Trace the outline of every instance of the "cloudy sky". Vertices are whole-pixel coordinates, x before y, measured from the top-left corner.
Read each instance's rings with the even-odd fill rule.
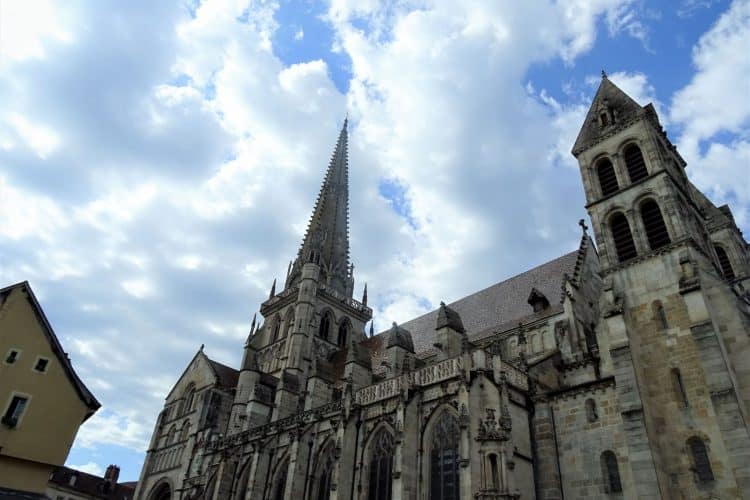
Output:
[[[378,328],[403,320],[577,248],[584,201],[577,165],[569,153],[602,71],[642,104],[654,102],[669,133],[688,163],[689,176],[717,203],[729,203],[746,234],[750,229],[750,5],[748,1],[535,0],[498,2],[455,2],[354,0],[258,2],[236,0],[72,2],[0,0],[0,287],[28,279],[80,375],[104,405],[81,429],[67,464],[98,473],[110,463],[121,464],[125,481],[137,478],[155,418],[169,389],[202,343],[210,357],[236,367],[249,322],[276,276],[283,280],[289,258],[294,257],[343,118],[350,115],[351,241],[358,297],[366,281]]]

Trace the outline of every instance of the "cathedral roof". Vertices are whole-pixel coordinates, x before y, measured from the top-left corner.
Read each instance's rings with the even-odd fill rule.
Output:
[[[237,386],[238,376],[239,372],[235,369],[225,365],[206,357],[210,365],[217,377],[219,383],[222,387],[233,388]]]
[[[559,298],[565,274],[573,274],[578,258],[579,251],[574,251],[451,303],[449,308],[458,313],[463,320],[463,325],[469,338],[475,340],[489,335],[492,330],[503,330],[502,326],[514,327],[522,319],[553,314],[562,310],[558,299],[550,308],[536,314],[527,302],[530,291],[535,288],[549,298]],[[401,324],[400,327],[410,331],[417,355],[430,352],[436,340],[435,328],[440,312],[440,308]],[[373,358],[377,358],[382,350],[381,343],[373,339],[371,343],[373,351]],[[385,339],[387,331],[375,336]]]
[[[596,143],[601,139],[612,134],[631,121],[643,108],[604,75],[596,93],[571,152],[575,155]],[[601,126],[599,120],[600,111],[609,109],[613,114],[612,123],[605,127]]]

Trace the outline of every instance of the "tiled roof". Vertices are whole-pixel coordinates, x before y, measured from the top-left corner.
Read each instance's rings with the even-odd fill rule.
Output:
[[[449,307],[459,314],[470,339],[482,338],[487,331],[502,325],[512,325],[522,319],[533,316],[543,316],[560,310],[561,293],[564,274],[572,274],[575,270],[579,251],[574,251],[551,261],[451,303]],[[432,350],[436,339],[436,327],[439,310],[437,309],[399,325],[411,333],[417,355],[424,354]],[[534,315],[532,307],[526,302],[533,287],[546,296],[551,303],[551,308]],[[382,356],[383,344],[374,340],[388,332],[388,330],[377,335],[370,342],[374,361]]]
[[[136,487],[123,483],[118,483],[114,485],[109,484],[104,478],[66,467],[55,467],[49,482],[60,488],[66,490],[88,495],[96,498],[108,500],[129,500],[133,498]],[[70,484],[71,476],[77,475],[73,485]]]
[[[84,384],[73,369],[71,362],[61,345],[53,329],[27,281],[24,281],[19,283],[0,289],[0,306],[1,308],[6,298],[13,290],[18,289],[25,290],[30,303],[42,328],[46,335],[52,350],[61,364],[66,375],[72,384],[80,398],[87,405],[89,411],[83,420],[88,419],[92,414],[100,408],[100,404]]]

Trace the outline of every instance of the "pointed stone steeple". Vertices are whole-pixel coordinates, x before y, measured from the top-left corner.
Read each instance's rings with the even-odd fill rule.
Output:
[[[322,281],[330,288],[350,298],[353,290],[352,268],[349,261],[348,208],[348,117],[344,123],[331,159],[305,235],[296,260],[293,265],[288,285],[292,286],[299,281],[302,266],[309,261],[320,265]]]
[[[606,73],[602,72],[602,79],[572,150],[573,155],[577,156],[577,154],[630,123],[636,117],[643,108],[629,96],[618,87],[607,77]]]

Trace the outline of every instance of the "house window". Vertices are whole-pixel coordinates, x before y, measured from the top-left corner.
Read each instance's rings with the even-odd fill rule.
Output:
[[[631,183],[634,183],[642,179],[646,178],[648,174],[642,153],[639,147],[634,144],[630,144],[623,150],[623,155]]]
[[[20,395],[14,395],[11,402],[2,418],[2,423],[12,428],[17,426],[18,422],[19,422],[28,403],[28,398]]]
[[[49,360],[45,358],[39,357],[36,362],[34,368],[35,371],[43,373],[47,371],[48,363],[49,365]]]
[[[694,436],[689,439],[687,444],[692,457],[693,464],[692,468],[697,482],[706,482],[713,481],[714,477],[705,444],[702,439]]]
[[[612,163],[607,159],[602,159],[597,164],[597,172],[600,186],[603,196],[607,196],[618,191],[619,187],[616,175]]]
[[[641,204],[641,214],[649,245],[652,251],[665,246],[671,242],[666,226],[659,207],[656,202],[652,200],[648,200]]]
[[[717,255],[722,273],[725,279],[730,280],[734,279],[735,275],[729,259],[728,255],[722,246],[714,245],[715,250]]]
[[[617,255],[619,262],[623,262],[628,260],[637,256],[637,253],[629,224],[624,214],[618,213],[611,218],[610,225]]]
[[[381,429],[375,439],[372,450],[369,468],[369,477],[368,500],[390,500],[392,491],[392,472],[394,445],[393,436],[386,429]]]
[[[20,350],[16,349],[10,349],[7,354],[5,358],[5,363],[8,364],[13,364],[17,361],[20,356]]]
[[[434,500],[460,500],[458,465],[459,461],[459,444],[460,430],[457,420],[447,412],[443,412],[436,424],[432,439],[431,456],[430,498]]]
[[[616,456],[612,451],[608,450],[603,452],[600,458],[605,485],[605,489],[607,493],[615,493],[622,492],[622,487],[620,477],[618,464]]]

